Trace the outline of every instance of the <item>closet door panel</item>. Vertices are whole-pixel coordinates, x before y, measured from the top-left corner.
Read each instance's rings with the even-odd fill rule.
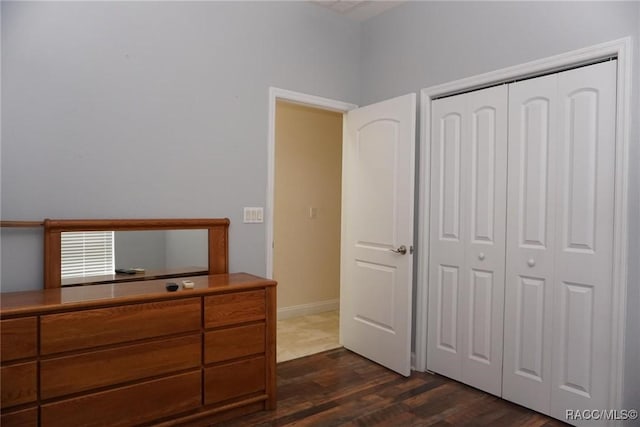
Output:
[[[502,361],[505,249],[507,146],[507,85],[467,93],[468,144],[463,156],[468,174],[463,186],[466,208],[464,217],[465,229],[465,280],[461,283],[460,296],[460,328],[462,336],[462,381],[473,386],[496,395],[500,395],[502,386]]]
[[[553,299],[555,211],[555,188],[554,175],[556,156],[553,151],[557,143],[557,79],[556,74],[509,84],[509,151],[506,262],[503,393],[504,398],[544,413],[549,413],[551,377],[552,309]]]
[[[463,153],[467,150],[464,144],[466,140],[466,99],[463,94],[434,101],[432,105],[432,142],[430,248],[429,277],[429,311],[427,368],[457,380],[461,380],[461,340],[458,320],[460,308],[459,297],[461,282],[464,278],[465,246],[463,239],[465,232],[462,217],[467,208],[463,193],[464,174]]]
[[[551,396],[551,416],[563,417],[565,408],[584,409],[608,407],[611,313],[611,297],[614,203],[616,69],[615,60],[563,72],[558,74],[560,142],[557,154],[559,163],[556,178],[559,190],[556,216],[558,241],[555,248],[556,264],[554,300],[553,385]]]
[[[430,245],[429,329],[427,365],[429,369],[497,395],[501,395],[502,345],[505,247],[507,120],[507,87],[503,85],[434,101],[433,106]]]

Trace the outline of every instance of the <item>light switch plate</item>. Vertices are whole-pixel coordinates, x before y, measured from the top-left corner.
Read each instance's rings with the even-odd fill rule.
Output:
[[[243,218],[243,223],[264,223],[264,211],[263,207],[244,207]]]

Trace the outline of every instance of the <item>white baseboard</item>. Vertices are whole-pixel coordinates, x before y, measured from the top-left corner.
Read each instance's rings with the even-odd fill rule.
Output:
[[[333,300],[328,300],[293,306],[278,308],[277,313],[277,319],[280,320],[296,317],[330,311],[339,310],[339,299],[331,299]]]

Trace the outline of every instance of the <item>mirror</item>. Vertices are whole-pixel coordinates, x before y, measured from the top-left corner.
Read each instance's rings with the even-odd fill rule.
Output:
[[[61,286],[110,283],[117,281],[131,281],[149,277],[175,277],[208,274],[208,253],[207,230],[169,230],[61,232]]]
[[[45,220],[45,288],[99,284],[223,273],[228,273],[228,233],[229,219],[119,220]]]
[[[131,268],[135,266],[152,269],[173,268],[195,268],[201,270],[207,270],[208,259],[207,230],[161,230],[159,231],[118,231],[114,233],[114,253],[115,267],[121,269]]]

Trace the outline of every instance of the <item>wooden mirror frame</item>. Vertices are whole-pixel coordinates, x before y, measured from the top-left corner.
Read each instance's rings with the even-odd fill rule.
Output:
[[[173,230],[198,229],[208,229],[208,274],[223,274],[228,273],[228,230],[230,223],[229,218],[216,218],[212,219],[113,219],[91,220],[86,219],[58,220],[44,219],[44,289],[61,287],[61,232],[96,231]]]

